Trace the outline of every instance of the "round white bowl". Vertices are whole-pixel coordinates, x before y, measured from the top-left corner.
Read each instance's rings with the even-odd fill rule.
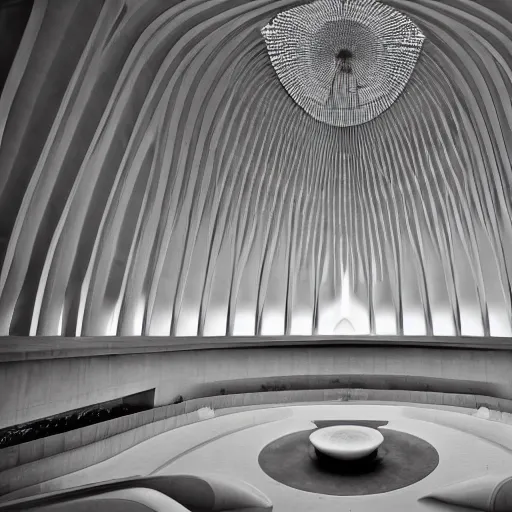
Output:
[[[377,430],[372,428],[359,426],[344,425],[321,428],[316,430],[310,435],[309,439],[313,446],[320,452],[333,458],[341,460],[356,460],[364,457],[372,453],[383,443],[384,439],[383,435]]]

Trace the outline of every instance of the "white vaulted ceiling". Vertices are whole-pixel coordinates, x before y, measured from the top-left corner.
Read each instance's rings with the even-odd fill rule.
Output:
[[[37,0],[0,100],[0,335],[236,335],[338,333],[511,335],[512,208],[511,197],[512,171],[512,3],[466,0],[391,0],[383,2],[406,15],[426,36],[417,64],[402,94],[384,113],[359,126],[337,127],[316,120],[295,103],[281,83],[270,60],[261,29],[282,12],[302,4],[285,0]]]

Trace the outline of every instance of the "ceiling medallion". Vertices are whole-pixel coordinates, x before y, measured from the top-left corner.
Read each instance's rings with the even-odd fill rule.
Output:
[[[372,0],[318,0],[312,3],[293,8],[278,14],[262,31],[271,61],[280,81],[295,102],[315,119],[337,127],[353,126],[368,122],[387,110],[397,99],[403,91],[413,72],[421,52],[425,37],[418,27],[405,15],[388,5]]]

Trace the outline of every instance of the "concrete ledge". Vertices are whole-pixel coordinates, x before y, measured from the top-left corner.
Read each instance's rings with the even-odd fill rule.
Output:
[[[114,355],[202,350],[244,348],[265,348],[327,346],[378,346],[435,348],[447,349],[460,348],[478,350],[501,350],[512,351],[512,338],[498,337],[465,337],[443,336],[434,337],[418,336],[318,336],[300,336],[194,337],[146,337],[142,336],[124,337],[77,337],[69,338],[57,336],[37,337],[18,337],[8,336],[0,337],[0,362],[7,362],[63,358],[102,356]]]
[[[227,480],[214,474],[196,474],[192,475],[170,475],[128,478],[88,485],[11,501],[0,505],[0,510],[24,510],[55,505],[58,511],[58,505],[75,503],[88,497],[99,496],[107,492],[127,490],[135,488],[144,488],[159,492],[191,510],[200,510],[204,512],[240,511],[245,510],[252,512],[263,512],[272,510],[272,503],[267,496],[251,485],[241,480],[231,478]]]
[[[154,406],[159,407],[174,403],[181,398],[188,399],[214,395],[276,390],[321,388],[341,388],[400,389],[483,395],[512,400],[512,351],[438,347],[400,346],[403,340],[374,347],[368,339],[362,346],[347,340],[331,340],[332,345],[308,339],[299,344],[291,340],[288,347],[266,341],[256,348],[233,341],[233,348],[218,348],[213,344],[197,349],[197,340],[189,339],[188,349],[175,351],[15,361],[0,363],[0,388],[10,392],[0,394],[0,429],[113,400],[155,388]],[[251,344],[262,341],[252,339]]]
[[[512,477],[510,473],[498,475],[488,475],[473,479],[460,482],[437,490],[422,499],[432,501],[453,506],[476,509],[486,512],[510,512],[512,503]]]
[[[93,465],[108,459],[135,445],[163,432],[199,421],[200,417],[197,411],[176,416],[163,420],[147,424],[101,440],[47,457],[35,460],[29,463],[7,469],[0,473],[0,496],[22,488],[61,476]]]
[[[44,499],[23,503],[6,504],[4,509],[0,504],[0,510],[30,510],[34,512],[72,512],[92,510],[97,512],[191,512],[176,501],[162,493],[153,489],[142,487],[133,487],[126,489],[117,490],[91,495],[87,495],[80,498],[48,504]]]
[[[165,419],[176,417],[195,411],[184,402],[179,404],[160,407],[110,420],[58,434],[0,449],[0,471],[49,457],[103,440],[139,427]]]

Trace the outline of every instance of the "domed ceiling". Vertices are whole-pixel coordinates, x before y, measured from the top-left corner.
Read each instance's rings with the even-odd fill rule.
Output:
[[[37,0],[0,99],[0,335],[230,335],[351,334],[511,336],[512,206],[511,202],[512,106],[512,6],[509,1],[433,0],[320,0],[313,2],[254,0]]]

